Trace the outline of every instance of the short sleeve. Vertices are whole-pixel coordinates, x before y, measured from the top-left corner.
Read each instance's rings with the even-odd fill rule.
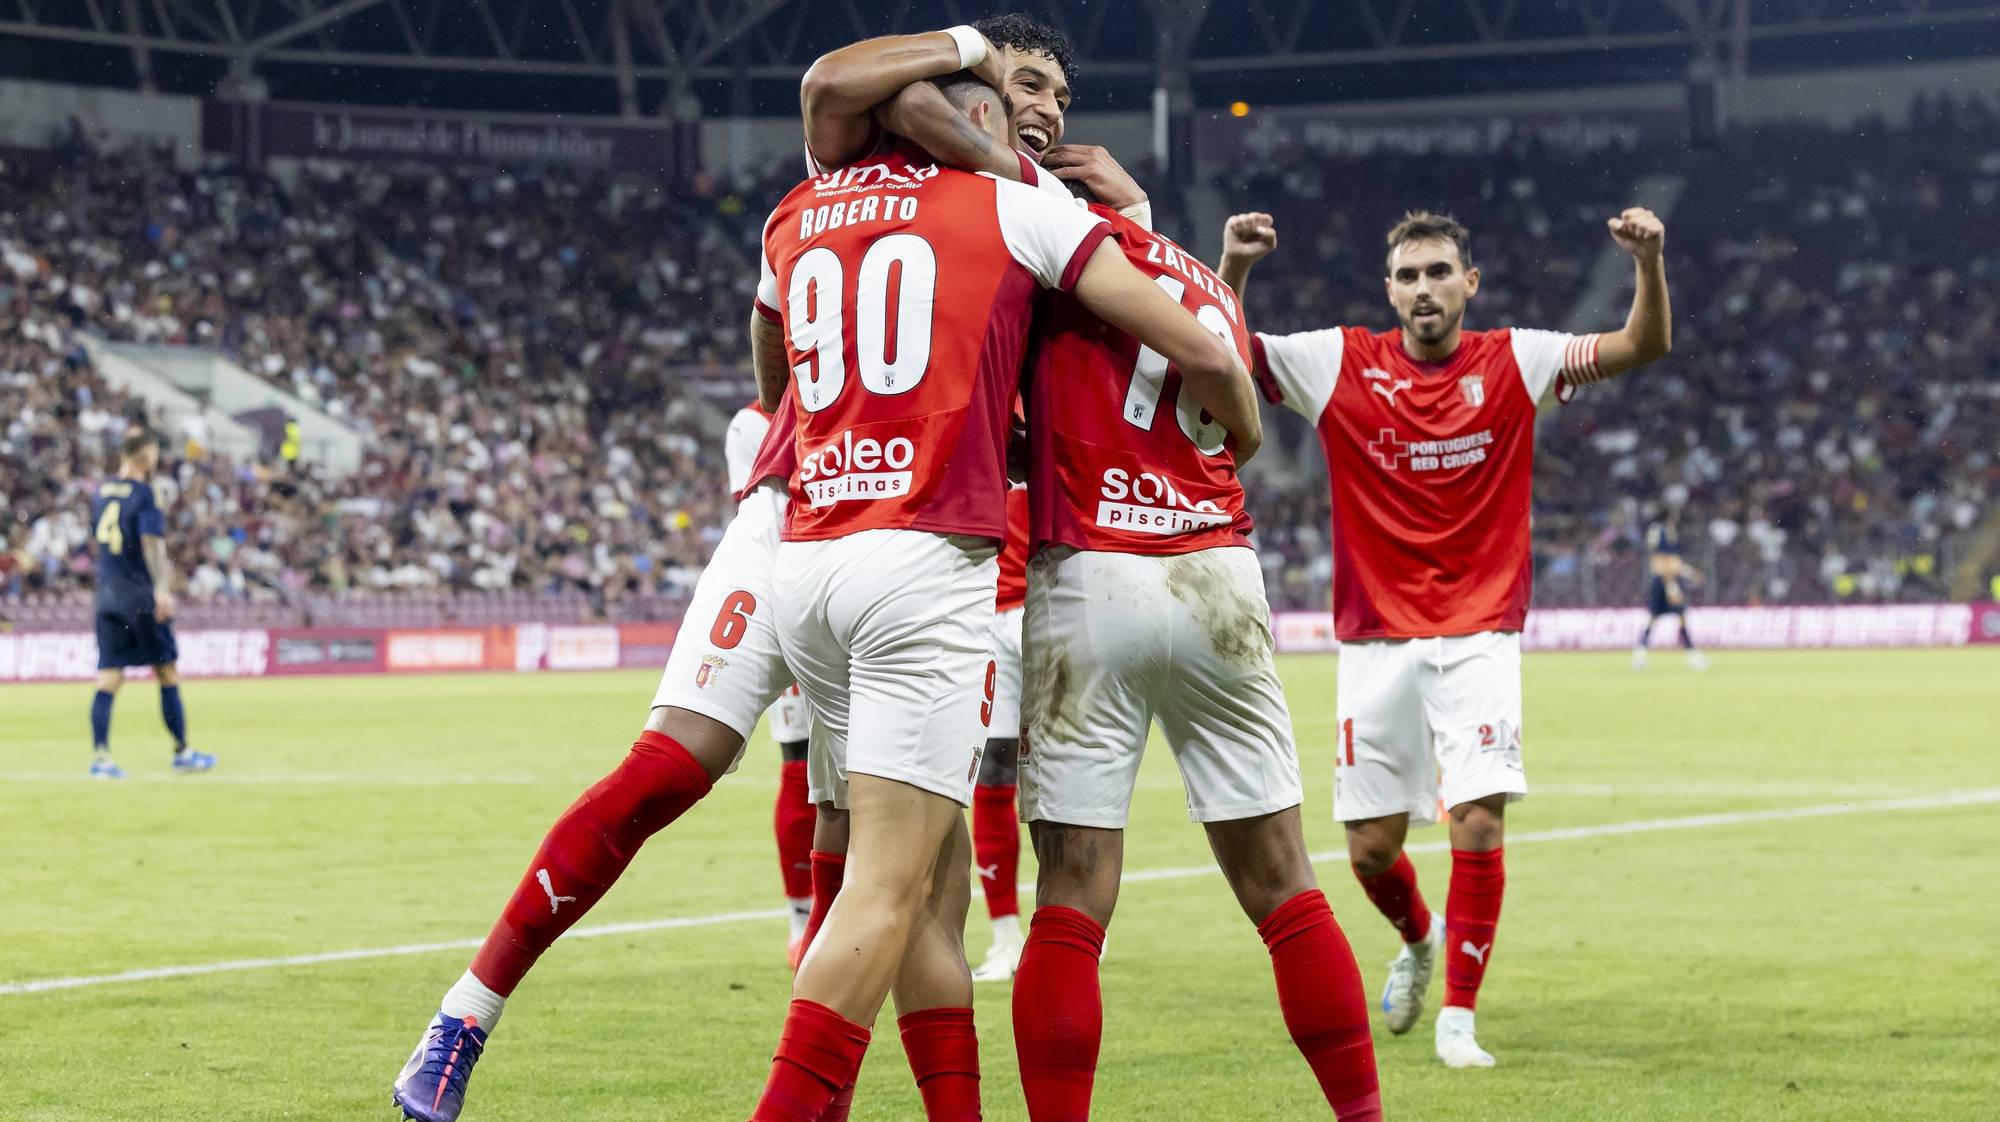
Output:
[[[136,525],[141,536],[164,537],[166,530],[164,514],[154,499],[149,488],[145,492],[145,502],[137,513]]]
[[[1073,287],[1091,253],[1111,231],[1108,222],[1084,208],[1059,202],[1045,191],[989,176],[996,186],[995,204],[1002,236],[1012,257],[1034,276],[1043,287],[1065,290]]]
[[[1279,336],[1256,333],[1252,334],[1253,375],[1267,401],[1282,404],[1316,423],[1332,398],[1344,356],[1345,334],[1339,327]]]
[[[732,494],[742,491],[747,485],[759,451],[771,424],[771,419],[754,407],[746,407],[735,414],[726,431],[724,448],[729,490]]]
[[[768,251],[760,252],[760,272],[754,306],[757,313],[773,323],[781,322],[781,316],[777,309],[780,297],[775,274],[770,264]]]
[[[1515,328],[1510,332],[1513,354],[1530,398],[1539,405],[1550,399],[1567,402],[1577,386],[1602,379],[1603,374],[1598,362],[1599,334],[1580,335],[1540,330]]]

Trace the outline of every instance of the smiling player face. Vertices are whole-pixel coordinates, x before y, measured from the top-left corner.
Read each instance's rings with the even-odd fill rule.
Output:
[[[1009,67],[1004,89],[1013,107],[1011,120],[1020,148],[1029,152],[1038,159],[1050,148],[1061,142],[1066,111],[1071,101],[1071,92],[1057,63],[1047,55],[1014,47],[1001,47],[1001,52]]]

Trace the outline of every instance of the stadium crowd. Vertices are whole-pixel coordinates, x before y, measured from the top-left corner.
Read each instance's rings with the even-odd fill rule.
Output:
[[[357,428],[371,449],[360,473],[340,480],[274,456],[240,463],[203,446],[201,431],[171,432],[166,505],[190,598],[308,604],[399,595],[504,596],[527,612],[645,615],[688,588],[728,519],[715,407],[693,383],[742,366],[760,219],[786,177],[728,188],[703,175],[688,190],[543,174],[310,166],[288,182],[237,170],[179,171],[152,153],[7,156],[0,179],[0,523],[0,602],[73,598],[89,584],[88,487],[116,467],[111,448],[140,409],[95,370],[78,336],[210,346]],[[1594,388],[1544,422],[1537,502],[1538,603],[1632,603],[1644,577],[1639,541],[1648,520],[1674,516],[1692,558],[1716,575],[1706,600],[1796,602],[1939,598],[1958,542],[1989,517],[2000,480],[1990,435],[2000,429],[2000,252],[1965,233],[2000,195],[2000,122],[1985,105],[1931,100],[1908,128],[1772,127],[1734,136],[1717,152],[1648,157],[1687,185],[1667,224],[1679,336],[1674,358],[1639,376]],[[1495,155],[1330,157],[1289,150],[1232,167],[1215,185],[1232,204],[1273,209],[1284,244],[1251,285],[1251,323],[1270,332],[1352,323],[1391,326],[1378,281],[1381,231],[1410,206],[1446,208],[1468,223],[1485,282],[1468,324],[1563,327],[1640,165],[1633,159],[1523,144]],[[1320,606],[1328,590],[1327,492],[1310,432],[1289,417],[1274,423],[1252,502],[1276,606]]]

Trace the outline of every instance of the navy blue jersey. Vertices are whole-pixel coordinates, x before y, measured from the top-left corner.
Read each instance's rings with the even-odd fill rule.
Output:
[[[92,516],[93,535],[96,545],[96,606],[100,613],[132,614],[151,613],[154,603],[154,580],[143,554],[142,539],[145,535],[164,536],[165,520],[148,483],[120,478],[102,483],[93,501]]]
[[[1650,553],[1663,555],[1678,556],[1680,552],[1678,542],[1677,532],[1671,524],[1657,522],[1648,526],[1645,536],[1646,546]]]

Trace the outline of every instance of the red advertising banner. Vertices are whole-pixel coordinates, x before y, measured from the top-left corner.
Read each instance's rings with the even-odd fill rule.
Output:
[[[1688,625],[1702,647],[1722,649],[1782,649],[1952,647],[1972,642],[2000,642],[2000,605],[1911,604],[1907,605],[1823,605],[1752,607],[1695,607],[1688,611]],[[1539,609],[1530,611],[1522,636],[1524,651],[1602,651],[1630,649],[1649,619],[1644,609]],[[1282,653],[1326,652],[1338,649],[1326,612],[1279,612],[1273,620],[1277,649]],[[1676,621],[1665,617],[1656,622],[1652,640],[1662,645],[1672,642]]]
[[[661,668],[680,628],[671,622],[586,625],[530,625],[412,630],[347,629],[195,630],[179,634],[180,673],[191,678],[488,671],[523,672]],[[1688,623],[1702,646],[1717,649],[1767,649],[1957,647],[1973,643],[2000,643],[2000,603],[1693,608]],[[0,682],[87,681],[96,674],[96,638],[89,632],[0,633]],[[1647,618],[1639,609],[1551,609],[1529,613],[1523,648],[1533,651],[1604,651],[1629,649]],[[1279,653],[1329,653],[1339,648],[1327,612],[1279,612],[1271,620]],[[1652,638],[1662,645],[1672,642],[1672,620],[1661,620]]]
[[[679,630],[679,625],[671,623],[638,623],[619,625],[620,640],[619,665],[624,668],[663,669]]]
[[[1972,643],[2000,643],[2000,604],[1988,603],[1973,605],[1973,617],[1968,641]]]
[[[513,627],[494,627],[483,629],[392,630],[385,633],[384,669],[389,672],[461,671],[495,669],[519,669],[514,660]]]

